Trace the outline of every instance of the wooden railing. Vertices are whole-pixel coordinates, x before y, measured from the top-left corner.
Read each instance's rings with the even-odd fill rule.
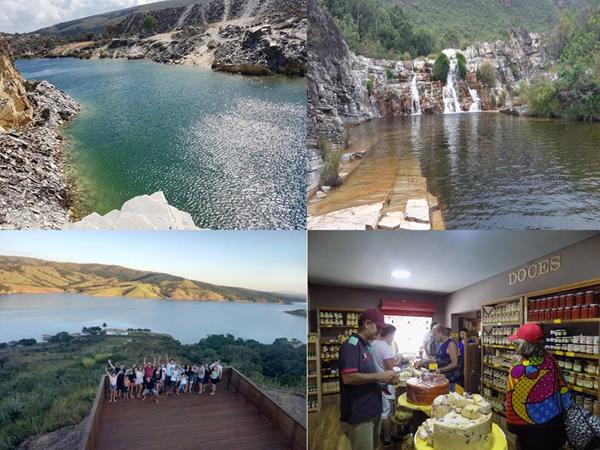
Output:
[[[106,375],[102,375],[99,383],[94,401],[89,415],[87,421],[81,443],[80,442],[79,450],[96,450],[96,434],[98,430],[101,412],[105,401],[107,388],[108,380]]]
[[[299,422],[284,410],[257,386],[239,372],[233,367],[226,367],[223,372],[223,380],[227,382],[228,389],[233,389],[241,394],[257,411],[261,415],[271,424],[273,428],[288,445],[291,450],[306,450],[306,425]]]

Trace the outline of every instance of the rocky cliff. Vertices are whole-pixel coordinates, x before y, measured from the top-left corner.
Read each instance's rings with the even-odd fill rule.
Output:
[[[25,57],[41,56],[46,57],[110,58],[149,59],[162,63],[175,64],[192,64],[210,67],[214,70],[254,75],[286,74],[304,76],[306,69],[306,35],[307,25],[306,0],[214,0],[207,3],[197,3],[182,7],[137,11],[126,16],[118,22],[107,27],[102,36],[88,42],[57,42],[55,37],[38,34],[10,36],[13,48],[18,49],[18,56]],[[151,30],[144,28],[144,22],[149,15],[156,19],[156,27]]]
[[[6,40],[0,36],[0,133],[2,129],[19,128],[25,125],[31,121],[33,114],[33,110],[28,100],[24,82],[14,65],[14,60]]]

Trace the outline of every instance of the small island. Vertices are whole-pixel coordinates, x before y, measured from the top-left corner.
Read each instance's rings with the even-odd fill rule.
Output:
[[[295,309],[297,310],[293,310],[283,311],[286,313],[292,315],[303,317],[307,317],[307,313],[306,309]]]

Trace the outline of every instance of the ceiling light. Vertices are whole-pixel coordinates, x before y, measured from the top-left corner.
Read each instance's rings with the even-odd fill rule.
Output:
[[[397,269],[399,270],[394,270],[392,273],[392,277],[395,278],[402,279],[406,279],[410,277],[411,276],[411,272],[405,270],[401,270]]]

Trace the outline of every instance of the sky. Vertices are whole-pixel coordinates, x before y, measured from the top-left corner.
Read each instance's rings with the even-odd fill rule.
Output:
[[[199,232],[171,231],[162,232],[150,231],[5,231],[0,233],[0,255],[22,256],[62,262],[113,264],[135,269],[178,275],[186,278],[220,285],[240,287],[273,292],[306,294],[307,279],[306,268],[306,233],[302,231],[221,231]]]
[[[114,11],[153,2],[158,0],[0,0],[0,32],[15,33],[29,32],[70,20],[77,19],[97,14]]]

